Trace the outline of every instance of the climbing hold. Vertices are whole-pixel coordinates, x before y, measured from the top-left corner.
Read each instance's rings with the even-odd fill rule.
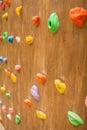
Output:
[[[87,95],[85,98],[85,105],[87,108]]]
[[[46,119],[46,114],[41,111],[38,111],[37,109],[36,113],[37,117],[44,120]]]
[[[3,58],[4,57],[0,56],[0,62],[3,62]]]
[[[8,39],[9,42],[12,43],[13,43],[14,37],[15,36],[9,36]]]
[[[22,10],[22,6],[18,6],[16,9],[16,13],[19,17],[21,14]]]
[[[0,107],[2,105],[2,101],[0,99]]]
[[[8,18],[8,12],[6,12],[6,13],[2,15],[2,18],[7,20]]]
[[[5,56],[3,59],[3,62],[7,64],[8,60]]]
[[[52,33],[56,33],[58,30],[60,25],[59,24],[59,19],[56,13],[53,13],[49,16],[48,21],[48,27],[51,31]]]
[[[7,114],[7,117],[10,121],[11,119],[11,114]]]
[[[26,41],[28,44],[32,44],[33,42],[33,37],[29,36],[26,36]]]
[[[9,100],[11,98],[11,94],[10,93],[6,93],[6,96]]]
[[[68,117],[71,124],[75,126],[83,125],[84,123],[84,121],[82,120],[80,116],[75,113],[71,111],[68,111]]]
[[[4,41],[3,40],[3,36],[0,36],[0,42]]]
[[[4,41],[7,42],[8,40],[8,33],[6,32],[4,32],[3,37]]]
[[[82,27],[83,26],[85,21],[87,17],[87,12],[84,8],[80,7],[75,7],[77,8],[72,8],[70,11],[70,18],[73,22],[74,23],[79,27]]]
[[[5,1],[9,8],[11,5],[11,1],[9,0],[5,0]]]
[[[6,69],[4,69],[6,73],[6,77],[10,77],[11,75],[11,73]]]
[[[57,89],[59,92],[59,93],[64,94],[65,90],[66,90],[66,86],[65,83],[64,83],[57,79],[57,80],[54,81],[55,84]]]
[[[31,105],[31,100],[27,99],[24,100],[24,101],[26,105],[30,107]]]
[[[40,100],[39,91],[36,85],[33,85],[31,89],[31,93],[34,98],[38,101]]]
[[[32,19],[35,26],[39,26],[40,22],[40,16],[34,16]]]
[[[19,72],[21,72],[21,66],[19,65],[15,65],[15,70]]]
[[[1,88],[0,88],[2,93],[6,93],[6,88],[2,86]]]
[[[14,111],[12,107],[9,108],[9,113],[13,115],[14,115]]]
[[[16,114],[15,119],[16,124],[20,124],[21,120],[21,118],[18,114],[17,116]]]
[[[18,44],[21,40],[21,38],[17,36],[15,37],[17,38],[15,38]]]
[[[16,77],[12,72],[11,77],[12,80],[15,84],[16,82]]]
[[[2,123],[2,117],[0,117],[0,123]]]
[[[37,78],[40,83],[44,84],[46,81],[46,75],[45,74],[37,73]]]
[[[6,106],[4,104],[2,107],[2,110],[5,114],[6,112]]]
[[[0,1],[0,7],[3,8],[1,9],[5,11],[5,7],[6,7],[4,2],[2,1]]]

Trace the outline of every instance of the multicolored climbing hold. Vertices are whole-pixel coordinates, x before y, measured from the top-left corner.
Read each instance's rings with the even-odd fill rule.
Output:
[[[11,94],[9,93],[7,93],[5,94],[8,99],[12,98],[11,97]]]
[[[84,8],[80,7],[75,7],[77,8],[72,8],[70,11],[70,18],[73,22],[75,24],[79,27],[82,27],[83,26],[85,21],[87,17],[87,12]]]
[[[49,16],[48,21],[48,27],[51,31],[52,33],[56,33],[58,30],[60,25],[59,24],[59,19],[56,13],[53,13]]]
[[[2,18],[7,20],[8,18],[8,12],[6,12],[6,13],[2,15]]]
[[[41,111],[38,111],[37,109],[36,113],[37,117],[43,120],[47,119],[46,118],[46,114]]]
[[[10,121],[11,119],[11,114],[7,114],[7,117]]]
[[[17,36],[15,37],[17,38],[15,38],[18,44],[21,40],[21,38]]]
[[[58,79],[57,78],[54,82],[58,91],[60,92],[58,93],[64,94],[65,93],[66,87],[65,83],[62,82]]]
[[[2,107],[2,110],[5,114],[7,112],[6,107],[4,104]]]
[[[29,36],[26,36],[26,41],[28,44],[32,44],[33,42],[33,37]]]
[[[16,124],[20,124],[21,122],[21,118],[18,114],[17,116],[16,114],[15,119]]]
[[[37,78],[40,83],[44,84],[46,81],[46,75],[45,74],[37,73]]]
[[[40,22],[40,16],[34,16],[32,19],[35,26],[39,26]]]
[[[7,42],[8,40],[8,33],[6,32],[4,32],[3,37],[4,41]]]
[[[14,39],[14,36],[9,36],[8,39],[9,42],[12,43],[13,43]]]
[[[16,83],[17,79],[15,75],[12,73],[11,74],[11,78],[14,83]]]
[[[10,71],[9,71],[6,69],[4,69],[6,73],[6,77],[10,77],[11,75]]]
[[[68,111],[68,117],[71,124],[75,126],[83,125],[84,123],[84,121],[82,120],[80,116],[75,113],[71,111]]]
[[[16,14],[19,16],[21,16],[22,8],[22,6],[18,6],[16,9]]]
[[[21,66],[19,65],[15,65],[15,69],[17,72],[21,72]]]
[[[0,89],[1,89],[1,92],[5,94],[6,93],[6,89],[3,85]]]
[[[35,85],[33,85],[31,89],[31,93],[34,98],[38,101],[40,100],[40,97],[38,87]]]
[[[11,106],[9,109],[9,113],[13,115],[14,115],[14,110]]]
[[[27,99],[24,100],[24,101],[26,105],[30,107],[31,105],[31,100]]]

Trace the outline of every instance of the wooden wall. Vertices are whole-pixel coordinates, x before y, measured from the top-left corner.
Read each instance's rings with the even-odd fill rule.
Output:
[[[10,100],[5,97],[5,95],[0,92],[0,98],[7,107],[7,114],[9,107],[13,107],[15,111],[15,114],[20,114],[21,118],[21,124],[17,125],[15,122],[15,115],[13,116],[11,121],[7,118],[5,113],[3,113],[0,106],[0,113],[3,119],[3,124],[6,130],[87,130],[87,109],[84,104],[84,101],[87,94],[87,20],[84,27],[80,28],[76,27],[72,22],[69,17],[69,13],[70,9],[77,6],[81,6],[87,9],[87,1],[85,0],[37,0],[11,0],[12,4],[10,8],[6,7],[6,11],[8,11],[9,15],[8,20],[2,20],[1,15],[5,12],[0,9],[0,35],[7,31],[9,35],[20,36],[21,38],[21,42],[17,44],[16,39],[13,44],[5,43],[0,41],[0,56],[7,57],[8,59],[8,64],[1,63],[2,69],[0,72],[0,86],[4,85],[11,94],[12,95]],[[52,34],[48,29],[47,22],[49,15],[55,11],[59,16],[60,22],[60,29],[56,34]],[[67,114],[68,110],[72,110],[81,116],[85,123],[79,127],[75,127],[71,125],[68,119]],[[54,83],[54,79],[63,79],[67,86],[66,91],[64,95],[59,94],[56,89]],[[30,93],[30,89],[34,84],[38,86],[41,98],[39,102],[38,102],[32,97]],[[47,75],[47,80],[45,85],[41,85],[37,80],[36,75],[39,72],[45,72]],[[12,72],[16,74],[17,78],[17,82],[15,85],[11,80],[11,79],[6,77],[4,70],[4,67],[8,69]],[[47,114],[47,118],[44,122],[36,116],[36,110],[41,110]],[[41,18],[40,26],[36,28],[33,24],[32,17],[38,14]],[[28,45],[25,40],[25,37],[29,35],[34,36],[34,42],[32,45]],[[16,6],[23,5],[22,16],[18,17],[15,12]],[[30,97],[33,105],[29,108],[24,103],[24,99]],[[15,71],[14,67],[16,64],[20,64],[22,68],[22,72],[20,74]]]

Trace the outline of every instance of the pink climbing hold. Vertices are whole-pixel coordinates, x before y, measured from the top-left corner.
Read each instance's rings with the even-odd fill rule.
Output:
[[[19,72],[21,72],[21,66],[19,65],[15,65],[15,70]]]
[[[85,105],[87,108],[87,95],[85,98]]]

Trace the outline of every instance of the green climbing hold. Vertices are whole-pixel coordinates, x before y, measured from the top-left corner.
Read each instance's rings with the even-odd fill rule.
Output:
[[[56,33],[58,30],[60,25],[59,24],[59,19],[56,13],[53,13],[49,16],[48,21],[48,28],[53,32],[51,33]]]
[[[11,98],[11,94],[10,93],[6,93],[6,96],[9,100]]]
[[[84,123],[84,122],[81,118],[80,116],[75,113],[71,111],[68,111],[68,116],[70,123],[74,125],[75,126],[83,125]]]
[[[8,40],[8,33],[6,32],[4,32],[3,37],[4,41],[7,42]]]
[[[21,120],[21,117],[18,115],[17,114],[15,118],[16,124],[20,124]]]

